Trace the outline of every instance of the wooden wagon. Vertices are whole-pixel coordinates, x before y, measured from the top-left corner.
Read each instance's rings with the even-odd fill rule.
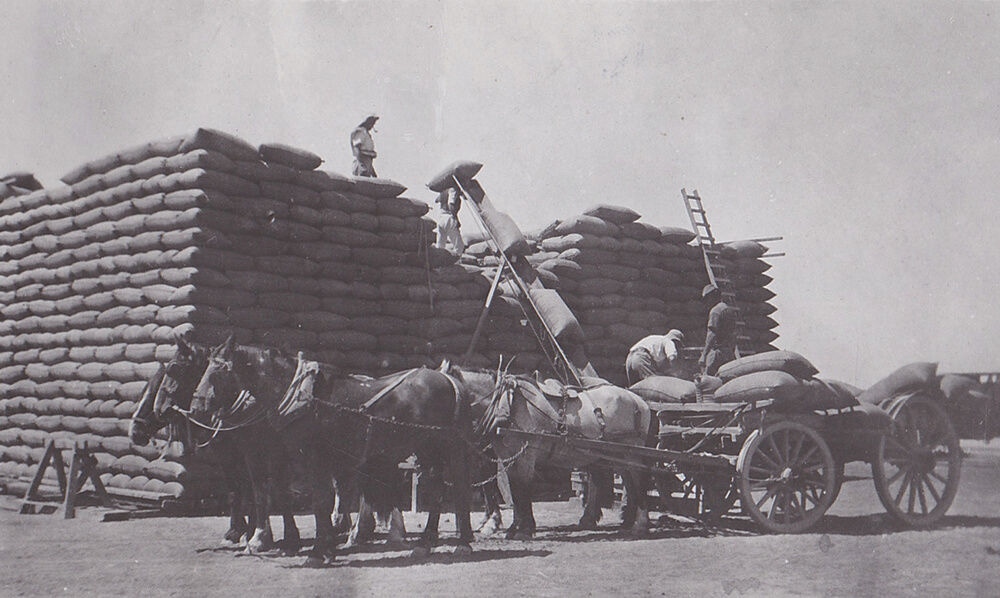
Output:
[[[903,524],[917,528],[929,527],[941,519],[952,503],[958,490],[962,457],[958,437],[933,391],[916,391],[891,397],[874,406],[866,404],[827,410],[805,410],[770,399],[744,403],[651,403],[659,421],[658,446],[645,448],[591,439],[508,430],[499,432],[510,438],[551,443],[560,450],[577,451],[613,465],[643,466],[653,473],[652,509],[685,514],[711,520],[728,513],[737,506],[764,530],[776,533],[800,533],[816,525],[835,500],[843,483],[849,479],[844,476],[844,464],[858,462],[870,464],[876,491],[888,514]]]

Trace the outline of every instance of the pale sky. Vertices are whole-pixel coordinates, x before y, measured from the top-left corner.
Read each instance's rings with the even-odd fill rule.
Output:
[[[865,386],[911,361],[939,361],[941,371],[999,371],[1000,310],[994,304],[1000,278],[1000,228],[991,206],[1000,185],[1000,4],[966,2],[311,2],[52,2],[0,0],[0,63],[4,108],[0,124],[0,173],[28,169],[47,186],[83,162],[132,145],[212,126],[256,143],[284,141],[324,156],[327,170],[350,172],[349,132],[372,110],[380,115],[376,136],[378,173],[410,187],[407,196],[430,200],[424,183],[455,159],[483,162],[479,180],[495,204],[529,230],[603,202],[631,207],[653,224],[689,226],[679,189],[698,189],[721,239],[782,236],[772,270],[780,347],[804,354],[827,376]]]

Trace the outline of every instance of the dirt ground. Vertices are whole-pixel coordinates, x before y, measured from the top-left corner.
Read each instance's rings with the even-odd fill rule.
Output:
[[[886,518],[869,479],[849,483],[817,529],[798,536],[761,535],[745,518],[726,518],[719,528],[708,529],[684,517],[674,516],[662,519],[647,539],[633,539],[617,531],[618,514],[608,509],[599,531],[577,532],[572,526],[581,511],[578,500],[535,505],[540,531],[533,542],[480,539],[469,556],[457,557],[450,543],[453,519],[444,519],[446,543],[425,560],[413,559],[406,550],[388,548],[381,540],[322,569],[302,569],[303,556],[241,556],[220,542],[227,522],[223,517],[154,518],[101,523],[102,509],[84,508],[75,520],[65,520],[59,515],[23,515],[0,509],[0,596],[189,596],[193,595],[402,596],[576,596],[592,595],[691,596],[997,596],[1000,586],[1000,447],[970,443],[957,500],[942,524],[928,532],[899,529]],[[311,516],[297,517],[304,539],[313,537]],[[407,527],[413,536],[420,528],[422,516],[407,514]],[[4,505],[11,508],[17,503],[7,496]],[[276,533],[280,535],[280,520],[275,517]]]

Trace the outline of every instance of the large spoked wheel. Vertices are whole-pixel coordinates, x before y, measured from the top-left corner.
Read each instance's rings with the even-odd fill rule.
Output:
[[[931,399],[917,395],[895,404],[890,411],[895,425],[893,434],[883,436],[878,445],[875,459],[872,464],[874,482],[880,500],[891,516],[908,526],[920,528],[931,526],[942,518],[952,503],[958,491],[962,458],[959,440],[945,411]]]
[[[838,467],[825,440],[813,429],[794,421],[782,421],[753,432],[744,443],[737,461],[737,478],[742,509],[757,523],[772,533],[797,533],[807,530],[819,521],[832,503],[836,493]]]

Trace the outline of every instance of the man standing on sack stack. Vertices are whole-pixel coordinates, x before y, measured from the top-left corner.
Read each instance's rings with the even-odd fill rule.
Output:
[[[705,345],[699,360],[699,366],[703,375],[715,376],[722,365],[736,359],[736,341],[738,313],[737,309],[725,301],[719,288],[712,284],[708,284],[703,290],[703,298],[706,303],[711,306],[708,317]]]
[[[437,236],[436,247],[447,249],[450,244],[452,253],[461,255],[464,251],[465,245],[461,233],[460,224],[458,220],[458,213],[461,207],[462,199],[462,194],[452,186],[440,193],[436,201],[441,211],[437,219]]]
[[[651,376],[664,375],[678,377],[682,376],[679,360],[679,350],[683,347],[684,335],[680,330],[672,329],[665,335],[651,335],[642,339],[630,348],[625,364],[628,384],[631,385]]]
[[[371,113],[351,134],[351,145],[353,154],[355,158],[353,172],[354,176],[377,177],[372,162],[377,155],[371,133],[375,124],[379,117]]]

